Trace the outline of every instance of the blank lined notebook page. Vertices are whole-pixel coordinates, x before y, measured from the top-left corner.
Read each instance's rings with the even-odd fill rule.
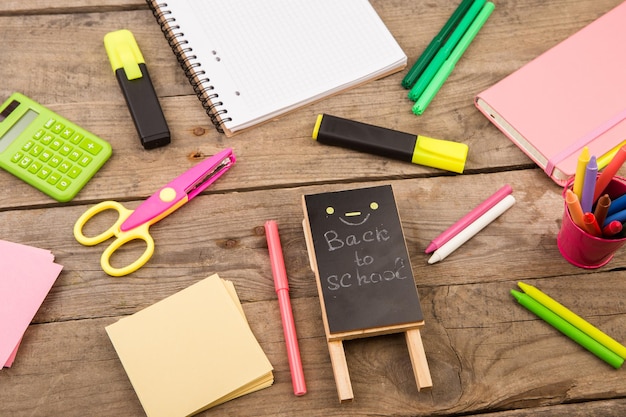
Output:
[[[201,64],[193,69],[197,80],[205,78],[204,87],[213,87],[206,94],[217,94],[210,100],[217,111],[227,111],[221,115],[223,128],[231,133],[249,127],[303,105],[361,83],[401,70],[406,64],[406,56],[369,2],[362,0],[274,0],[264,1],[244,0],[222,1],[200,0],[177,0],[161,7],[172,12],[164,17],[174,19],[169,24],[186,42],[182,49],[189,47],[189,52],[178,52],[192,62]]]

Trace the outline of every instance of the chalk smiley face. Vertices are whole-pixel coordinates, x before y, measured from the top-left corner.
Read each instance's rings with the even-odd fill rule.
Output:
[[[377,210],[379,208],[379,204],[374,201],[369,204],[369,209],[372,210],[367,212],[359,211],[347,211],[342,214],[344,215],[338,215],[338,219],[343,223],[349,226],[359,226],[365,224],[368,220],[373,211]],[[326,209],[326,213],[330,216],[335,214],[335,208],[332,206],[328,206]]]

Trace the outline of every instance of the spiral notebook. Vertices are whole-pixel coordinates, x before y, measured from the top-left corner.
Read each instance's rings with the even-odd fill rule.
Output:
[[[270,0],[266,1],[248,0],[217,1],[213,0],[178,0],[165,3],[157,0],[146,0],[207,113],[218,130],[229,136],[315,101],[357,85],[397,72],[406,67],[407,57],[370,3],[365,0]]]
[[[477,95],[475,102],[478,109],[557,183],[563,185],[575,174],[578,157],[583,147],[587,146],[591,155],[596,155],[600,169],[607,164],[626,141],[626,50],[623,45],[626,38],[626,1],[608,12],[497,83]]]

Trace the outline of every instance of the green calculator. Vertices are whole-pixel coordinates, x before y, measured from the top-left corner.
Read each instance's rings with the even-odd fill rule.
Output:
[[[0,107],[0,167],[60,202],[66,202],[72,199],[104,164],[112,153],[110,144],[31,99],[19,93],[13,93]]]

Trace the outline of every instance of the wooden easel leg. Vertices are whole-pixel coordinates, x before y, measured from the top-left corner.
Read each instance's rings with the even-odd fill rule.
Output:
[[[422,341],[419,329],[412,329],[405,332],[405,334],[410,357],[415,377],[418,390],[419,391],[423,388],[428,388],[432,387],[432,381]]]
[[[354,398],[345,355],[342,340],[338,341],[334,341],[328,342],[329,351],[335,380],[340,402],[350,401]]]

